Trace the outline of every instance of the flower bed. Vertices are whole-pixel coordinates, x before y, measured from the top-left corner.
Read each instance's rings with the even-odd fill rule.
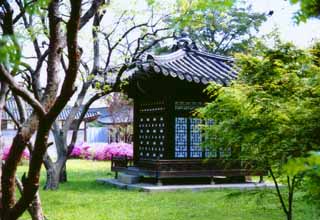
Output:
[[[83,144],[76,145],[70,155],[71,158],[77,158],[95,160],[111,160],[112,156],[126,156],[130,159],[132,159],[133,155],[133,148],[132,144],[122,143],[113,143],[109,144],[103,143],[81,143]],[[5,146],[2,153],[2,160],[6,160],[9,154],[10,150],[10,146]],[[22,155],[22,158],[27,160],[30,158],[30,154],[28,149],[25,149]]]
[[[133,148],[132,144],[122,143],[113,143],[109,144],[103,143],[83,143],[79,145],[76,145],[70,155],[70,157],[75,158],[79,158],[97,160],[109,160],[114,156],[127,156],[128,158],[132,158],[133,156]]]

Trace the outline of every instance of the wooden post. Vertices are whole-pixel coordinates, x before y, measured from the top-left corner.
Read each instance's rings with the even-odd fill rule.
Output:
[[[212,185],[215,185],[214,177],[212,175],[211,180],[210,184]]]
[[[175,117],[174,100],[169,98],[165,100],[165,106],[166,110],[164,114],[165,130],[166,130],[165,134],[164,149],[165,150],[164,155],[164,159],[174,159],[175,155]]]
[[[135,100],[134,101],[134,107],[133,124],[133,161],[134,165],[136,165],[139,159],[139,145],[138,141],[139,141],[138,137],[139,127],[138,128],[139,124],[138,118],[139,116],[139,110],[138,108],[139,104],[137,99]]]
[[[264,181],[263,176],[260,176],[259,181],[259,183],[264,183]]]

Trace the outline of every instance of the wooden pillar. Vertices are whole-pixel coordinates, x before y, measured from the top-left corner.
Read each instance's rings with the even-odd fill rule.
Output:
[[[134,101],[134,107],[133,124],[133,159],[134,165],[136,165],[139,159],[139,140],[138,135],[139,127],[139,120],[138,122],[139,116],[139,112],[138,105],[139,107],[139,102],[136,98]]]
[[[175,113],[174,100],[169,98],[165,100],[165,110],[164,114],[165,126],[165,139],[164,146],[165,148],[164,159],[174,159],[175,155]]]

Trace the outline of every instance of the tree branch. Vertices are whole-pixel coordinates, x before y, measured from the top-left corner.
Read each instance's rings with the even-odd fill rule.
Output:
[[[31,96],[31,95],[26,89],[22,88],[16,83],[14,79],[8,72],[2,64],[0,64],[0,80],[1,80],[7,83],[12,91],[16,94],[22,97],[27,103],[31,105],[40,116],[43,116],[45,113],[45,111],[42,106],[40,102]]]
[[[288,211],[284,201],[281,193],[280,190],[278,183],[276,179],[272,170],[272,168],[269,168],[270,175],[271,175],[276,187],[277,194],[281,204],[283,210],[286,214],[287,215],[288,215]]]
[[[81,30],[84,25],[96,14],[98,10],[105,2],[105,0],[92,0],[92,2],[91,6],[81,18],[80,23],[79,29],[80,28]],[[110,2],[110,0],[107,0],[107,3],[105,4],[109,4]]]

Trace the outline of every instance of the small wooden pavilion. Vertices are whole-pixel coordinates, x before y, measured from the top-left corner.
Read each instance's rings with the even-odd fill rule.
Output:
[[[256,169],[251,165],[242,161],[232,159],[232,150],[228,152],[221,151],[213,152],[200,146],[204,136],[198,126],[202,121],[191,113],[195,108],[203,106],[205,102],[209,101],[209,97],[203,92],[209,82],[216,82],[223,85],[227,85],[233,79],[237,78],[237,69],[232,58],[212,54],[201,51],[186,37],[178,40],[171,53],[159,56],[147,55],[144,60],[137,63],[136,67],[128,73],[128,83],[125,89],[127,93],[134,101],[134,153],[132,165],[124,158],[114,157],[112,161],[112,171],[123,172],[140,176],[154,177],[159,180],[166,178],[193,177],[240,176],[265,175],[264,171]],[[214,123],[213,119],[205,123]]]

